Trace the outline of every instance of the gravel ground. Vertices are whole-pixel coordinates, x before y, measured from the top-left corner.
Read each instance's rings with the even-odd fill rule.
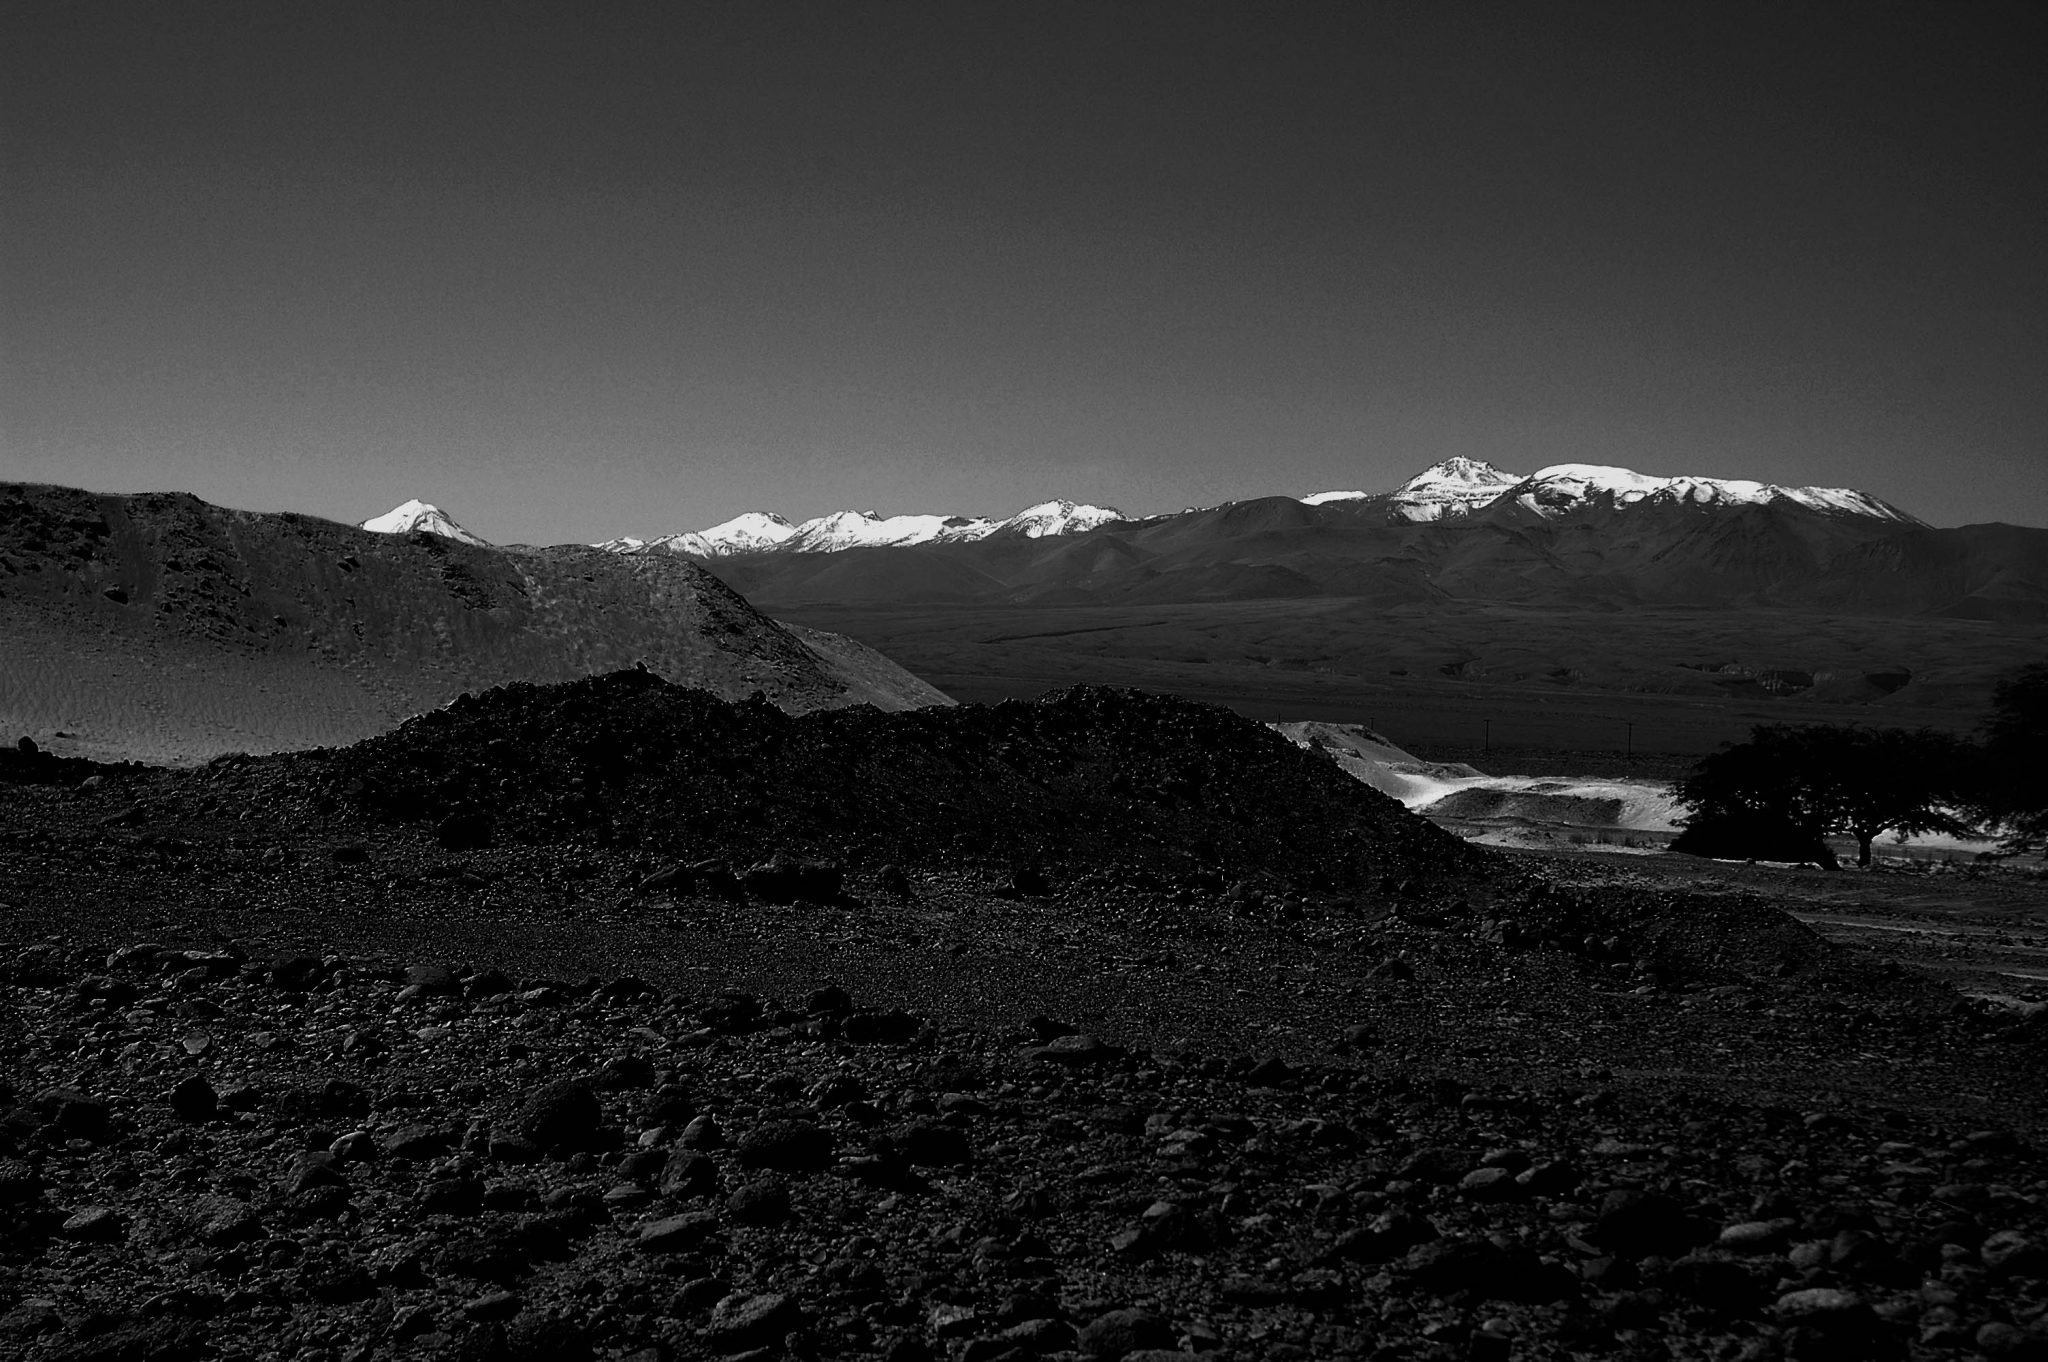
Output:
[[[1151,775],[1191,717],[1097,701],[1091,749],[1125,780],[1111,805],[1040,782],[1053,812],[1133,818],[1159,835],[1144,855],[1046,816],[1029,825],[1042,870],[990,823],[864,850],[842,825],[789,852],[796,822],[694,830],[703,858],[586,818],[553,825],[514,783],[499,813],[523,832],[474,846],[431,803],[401,819],[320,796],[342,755],[320,754],[173,773],[13,761],[0,791],[0,1355],[39,1358],[367,1357],[1226,1358],[2011,1358],[2048,1356],[2048,1220],[2041,1037],[1906,966],[1824,941],[1757,893],[1625,881],[1470,850],[1398,822],[1341,868],[1238,847],[1254,874],[1205,864],[1187,790]],[[1318,838],[1343,777],[1281,743],[1265,772],[1269,824]],[[932,788],[952,810],[1002,807]]]

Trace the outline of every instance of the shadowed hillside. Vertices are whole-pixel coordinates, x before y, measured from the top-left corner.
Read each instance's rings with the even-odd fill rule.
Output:
[[[182,494],[115,496],[47,486],[0,486],[0,732],[28,733],[67,751],[176,760],[236,749],[257,751],[355,741],[467,691],[517,680],[554,681],[639,663],[672,680],[734,698],[758,691],[794,711],[866,702],[890,709],[945,702],[938,692],[851,640],[800,635],[765,617],[702,568],[680,557],[624,557],[581,546],[519,551],[467,545],[435,534],[382,535],[306,516],[231,511]]]

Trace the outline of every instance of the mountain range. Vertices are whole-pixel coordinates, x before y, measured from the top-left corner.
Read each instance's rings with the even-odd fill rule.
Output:
[[[2022,623],[2048,620],[2048,531],[2001,525],[1937,528],[1866,492],[1695,476],[1652,477],[1621,468],[1565,463],[1522,476],[1469,459],[1449,459],[1386,492],[1337,491],[1250,499],[1138,519],[1101,506],[1050,500],[1007,518],[839,512],[797,524],[756,511],[702,531],[643,540],[618,538],[596,546],[626,557],[681,556],[709,564],[748,598],[772,607],[1154,604],[1341,596],[1383,604],[1481,600],[1560,606],[1660,604],[1724,608],[1793,607],[1879,615],[1928,615]],[[454,525],[433,508],[410,503],[408,527]]]
[[[1619,468],[1580,464],[1554,465],[1529,475],[1510,474],[1482,461],[1454,457],[1431,466],[1390,492],[1326,491],[1291,499],[1311,507],[1328,507],[1396,526],[1519,514],[1540,521],[1567,520],[1603,509],[1792,505],[1825,514],[1904,524],[1921,524],[1907,513],[1868,494],[1848,488],[1795,487],[1694,476],[1658,478]],[[825,553],[864,548],[959,544],[987,540],[1060,538],[1107,528],[1141,528],[1220,508],[1192,507],[1182,513],[1133,518],[1114,508],[1058,499],[1038,503],[1006,518],[936,514],[879,514],[871,510],[839,511],[796,523],[772,512],[750,511],[711,527],[643,539],[624,535],[593,546],[627,554],[667,552],[708,560],[771,553]],[[393,534],[424,530],[475,544],[484,543],[435,506],[413,499],[361,525],[366,529]]]
[[[834,552],[854,548],[959,543],[1008,538],[1034,539],[1079,534],[1124,520],[1121,512],[1108,508],[1057,500],[1040,503],[1005,519],[928,514],[879,515],[872,511],[839,511],[795,524],[773,513],[749,512],[701,531],[672,534],[646,540],[625,537],[603,542],[595,547],[629,553],[668,551],[706,559],[766,552],[807,553]],[[365,528],[381,528],[374,522],[365,522]]]
[[[1527,476],[1506,472],[1478,460],[1451,458],[1431,466],[1390,492],[1325,491],[1293,499],[1304,505],[1335,508],[1392,525],[1428,523],[1514,513],[1544,521],[1568,519],[1602,508],[1796,506],[1822,513],[1919,524],[1912,516],[1865,493],[1847,488],[1792,487],[1703,477],[1656,478],[1618,468],[1579,464],[1556,465]],[[879,515],[872,511],[840,511],[798,523],[769,512],[749,512],[707,529],[640,539],[625,536],[596,545],[619,553],[672,552],[708,559],[771,553],[819,553],[854,549],[1074,536],[1109,527],[1145,527],[1218,507],[1194,507],[1177,514],[1131,518],[1114,508],[1050,499],[1007,518],[929,514]],[[452,526],[434,507],[411,501],[364,528],[427,528],[464,537],[468,532],[430,523],[435,517]]]

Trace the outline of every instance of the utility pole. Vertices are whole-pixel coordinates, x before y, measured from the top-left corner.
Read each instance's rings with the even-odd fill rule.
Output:
[[[1490,754],[1490,718],[1483,719],[1483,742],[1482,749],[1483,755]]]
[[[1627,732],[1626,745],[1626,755],[1632,761],[1633,749],[1633,725],[1632,721],[1625,721]]]

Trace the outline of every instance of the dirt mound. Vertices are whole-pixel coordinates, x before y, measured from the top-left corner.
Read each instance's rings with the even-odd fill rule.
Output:
[[[1124,863],[1191,880],[1273,876],[1298,884],[1351,888],[1391,874],[1455,874],[1482,866],[1486,857],[1257,724],[1217,707],[1132,691],[1077,687],[1033,702],[888,713],[862,708],[790,716],[762,700],[734,703],[634,670],[552,687],[516,685],[454,703],[307,769],[358,814],[402,823],[468,817],[500,839],[549,842],[580,835],[692,857],[745,850],[929,864],[947,858],[1017,870]]]

